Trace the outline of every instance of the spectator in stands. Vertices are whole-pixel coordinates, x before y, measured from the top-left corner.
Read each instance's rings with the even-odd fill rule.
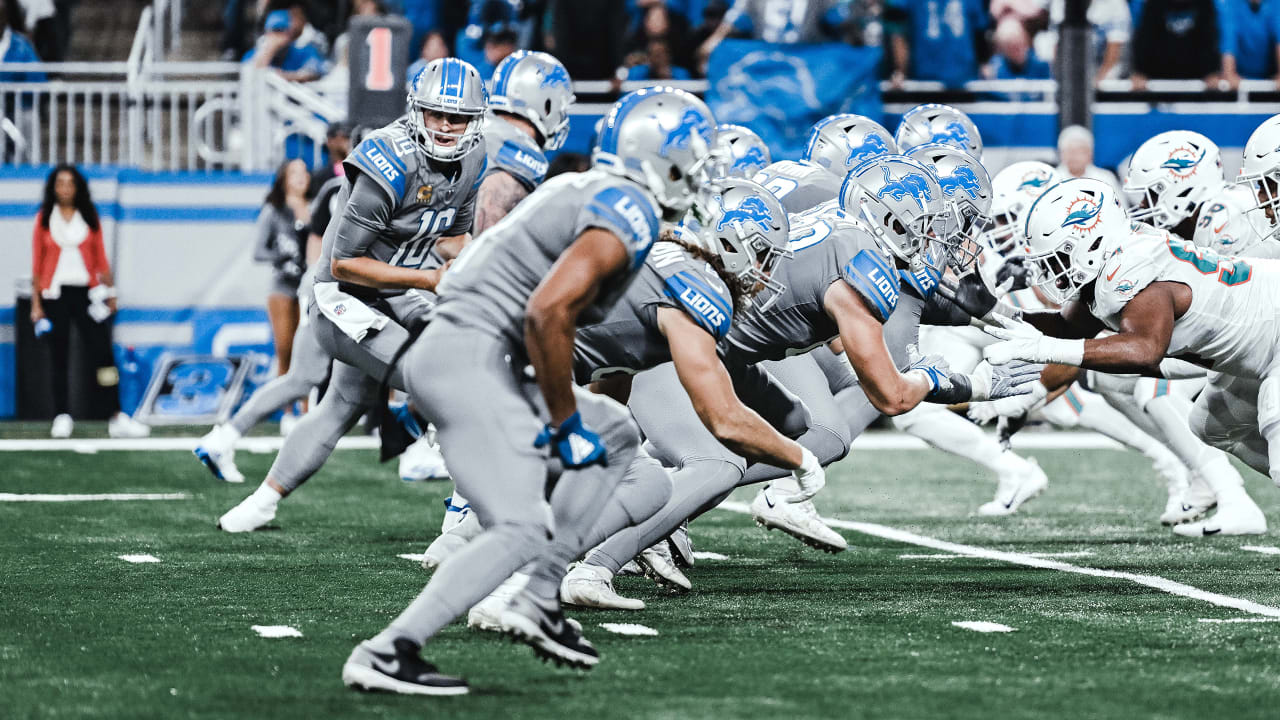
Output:
[[[334,122],[329,125],[326,134],[327,163],[318,168],[312,173],[308,194],[314,196],[320,187],[330,179],[344,173],[342,165],[352,149],[351,131],[348,124],[344,122]]]
[[[46,334],[51,342],[51,370],[55,415],[50,436],[57,438],[70,437],[74,426],[69,395],[71,363],[71,328],[75,326],[81,349],[93,347],[91,336],[104,330],[100,324],[116,312],[117,306],[112,274],[106,255],[99,216],[91,198],[86,180],[74,165],[63,164],[55,167],[46,180],[41,208],[34,227],[33,242],[32,295],[30,317],[38,337]],[[112,436],[144,436],[150,430],[119,412],[116,398],[116,412],[108,428]],[[115,372],[114,360],[107,351],[106,357],[89,357],[81,364]]]
[[[618,39],[624,35],[628,20],[624,0],[550,0],[550,33],[546,40],[547,49],[560,59],[574,80],[594,80],[609,79],[622,63],[622,46]]]
[[[691,46],[695,48],[701,48],[721,25],[729,6],[729,0],[707,0],[706,4],[702,7],[700,16],[690,16],[690,22],[695,25],[691,30]]]
[[[1274,78],[1280,85],[1280,79],[1277,75],[1277,54],[1280,50],[1280,0],[1222,0],[1218,7],[1222,14],[1220,20],[1223,49],[1223,77],[1232,88],[1237,87],[1241,78],[1257,79]]]
[[[732,34],[777,43],[811,43],[838,39],[844,25],[850,18],[848,11],[849,0],[734,0],[719,27],[700,47],[699,56],[704,66],[717,45]],[[910,2],[910,0],[890,0],[890,2]]]
[[[310,217],[310,179],[305,161],[295,159],[284,162],[278,170],[257,221],[254,261],[271,263],[273,279],[267,298],[267,308],[273,334],[278,372],[282,375],[289,371],[293,338],[298,326],[300,314],[297,292],[305,266],[305,253]]]
[[[1131,52],[1132,60],[1131,82],[1134,90],[1146,90],[1148,79],[1201,79],[1213,87],[1221,77],[1223,46],[1216,3],[1221,0],[1133,0],[1131,4],[1134,20],[1134,32]]]
[[[1101,81],[1122,77],[1127,69],[1125,64],[1127,47],[1131,39],[1132,29],[1130,9],[1126,0],[1092,0],[1087,10],[1087,20],[1094,32],[1094,55],[1096,66],[1094,81],[1096,87]],[[1065,0],[1050,0],[1049,5],[1049,22],[1047,28],[1036,37],[1034,45],[1038,55],[1043,58],[1055,58],[1058,39],[1057,27],[1062,23],[1065,13]]]
[[[521,29],[519,0],[474,0],[466,27],[459,32],[455,44],[454,55],[472,64],[483,77],[490,77],[499,62],[518,48],[518,39]]]
[[[312,48],[322,57],[328,57],[330,50],[328,38],[309,22],[307,4],[305,0],[276,0],[268,6],[271,12],[277,9],[282,9],[287,11],[289,15],[289,32],[293,39],[293,44],[300,49]]]
[[[663,0],[631,0],[636,3],[637,16],[624,41],[624,52],[629,58],[628,66],[645,62],[652,41],[663,41],[670,63],[683,69],[692,67],[695,59],[689,33],[689,20]]]
[[[233,61],[242,57],[245,51],[245,45],[246,27],[244,19],[244,7],[249,0],[224,0],[223,11],[223,28],[219,43],[222,61]]]
[[[671,51],[666,39],[657,37],[650,40],[646,52],[633,54],[629,59],[632,63],[619,69],[618,80],[688,80],[692,76],[686,68],[671,65]]]
[[[1014,17],[1007,17],[998,23],[992,39],[995,49],[995,54],[986,70],[989,77],[996,79],[1048,79],[1052,77],[1051,69],[1048,63],[1036,56],[1032,49],[1030,36],[1022,22]]]
[[[28,38],[10,27],[10,20],[7,4],[0,2],[0,63],[40,63],[41,58]],[[35,71],[31,72],[0,72],[0,82],[44,82],[46,78],[44,72]],[[6,117],[12,115],[11,108],[3,108]]]
[[[886,0],[885,10],[886,32],[891,35],[892,65],[891,83],[896,87],[901,87],[906,78],[942,82],[948,89],[961,87],[967,82],[978,78],[980,64],[988,53],[983,36],[990,22],[982,0],[940,0],[925,2],[914,0]]]
[[[1116,189],[1118,194],[1121,190],[1120,185],[1115,175],[1111,172],[1093,164],[1094,152],[1094,139],[1090,130],[1078,125],[1073,125],[1061,130],[1058,141],[1059,163],[1057,171],[1063,179],[1078,178],[1089,178],[1106,182]]]
[[[324,58],[311,46],[301,47],[295,46],[291,28],[290,12],[286,10],[276,10],[267,15],[264,26],[264,33],[253,49],[244,56],[243,61],[259,68],[272,67],[285,78],[297,82],[308,82],[320,78],[327,70]]]

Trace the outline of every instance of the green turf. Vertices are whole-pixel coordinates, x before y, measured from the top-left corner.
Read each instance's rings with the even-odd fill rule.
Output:
[[[678,597],[660,593],[645,579],[621,578],[618,589],[650,603],[643,613],[575,611],[604,657],[591,674],[543,666],[527,649],[453,625],[427,648],[430,659],[472,681],[472,696],[432,699],[357,694],[342,687],[339,666],[357,640],[375,633],[418,592],[427,574],[397,553],[421,552],[440,520],[443,485],[403,485],[368,452],[341,451],[307,488],[284,503],[273,530],[240,537],[219,534],[212,521],[252,488],[218,484],[185,453],[0,453],[0,492],[190,492],[187,502],[0,504],[0,717],[295,718],[299,717],[796,718],[1275,718],[1280,681],[1279,624],[1202,624],[1197,619],[1239,617],[1244,614],[1115,579],[1094,578],[977,559],[903,560],[898,555],[938,552],[847,531],[851,549],[831,557],[753,527],[747,517],[717,510],[692,525],[697,548],[730,555],[729,561],[701,561],[690,573],[696,592]],[[1091,552],[1064,562],[1150,574],[1271,605],[1280,605],[1280,558],[1240,551],[1241,544],[1276,544],[1267,538],[1184,541],[1155,525],[1164,494],[1143,458],[1126,452],[1036,452],[1053,481],[1048,492],[1013,519],[983,520],[969,514],[991,495],[992,483],[971,464],[931,452],[860,452],[835,468],[818,506],[829,515],[880,523],[941,539],[1020,552]],[[1254,475],[1248,485],[1273,521],[1280,520],[1280,493]],[[640,622],[661,632],[654,638],[613,636],[599,622]],[[253,624],[293,625],[305,633],[302,639],[261,639],[249,630]],[[951,626],[961,620],[989,620],[1018,628],[1011,634],[980,634]],[[272,456],[242,453],[238,459],[247,477],[261,477]],[[136,566],[115,558],[126,553],[153,553],[164,562]]]

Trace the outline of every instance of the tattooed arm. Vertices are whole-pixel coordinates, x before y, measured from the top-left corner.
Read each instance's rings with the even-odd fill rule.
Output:
[[[493,172],[484,178],[479,189],[476,201],[476,219],[472,234],[477,236],[506,216],[529,192],[517,179],[507,172]]]

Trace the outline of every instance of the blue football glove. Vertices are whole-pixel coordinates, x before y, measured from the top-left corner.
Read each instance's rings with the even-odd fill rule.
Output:
[[[546,424],[534,441],[534,447],[539,449],[552,444],[557,455],[566,469],[580,468],[596,464],[607,465],[606,448],[599,435],[583,426],[580,414],[576,412],[557,427]]]

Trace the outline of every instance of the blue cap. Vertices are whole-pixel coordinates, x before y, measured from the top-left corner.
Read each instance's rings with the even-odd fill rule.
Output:
[[[285,10],[275,10],[267,15],[264,26],[264,29],[268,32],[287,31],[290,26],[290,20],[289,11]]]

